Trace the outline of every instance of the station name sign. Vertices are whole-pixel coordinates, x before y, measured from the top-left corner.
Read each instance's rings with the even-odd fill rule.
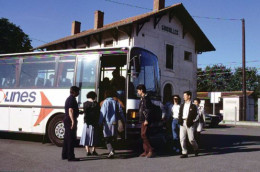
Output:
[[[166,32],[176,35],[178,35],[178,30],[168,26],[162,25],[161,24],[161,29]]]

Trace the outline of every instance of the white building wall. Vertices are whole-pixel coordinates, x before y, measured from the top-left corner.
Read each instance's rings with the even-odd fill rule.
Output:
[[[153,21],[154,20],[150,20],[150,22],[145,23],[142,29],[139,33],[137,37],[135,32],[134,35],[134,46],[142,47],[149,50],[158,56],[159,60],[159,64],[161,72],[161,90],[162,96],[164,87],[168,83],[172,84],[173,89],[173,94],[178,94],[182,97],[183,92],[188,90],[192,91],[195,96],[196,92],[196,82],[197,60],[197,55],[195,51],[195,41],[188,32],[183,39],[182,34],[182,27],[183,27],[177,18],[173,18],[170,23],[168,15],[164,15],[154,30]],[[174,46],[174,56],[173,69],[166,69],[166,45],[168,44]],[[162,25],[176,29],[178,31],[178,35],[167,32],[162,29]],[[184,51],[192,52],[192,61],[184,61]]]
[[[240,121],[239,114],[240,108],[239,97],[227,97],[223,98],[223,120],[232,121]]]
[[[231,121],[235,121],[235,114],[237,115],[236,117],[236,121],[240,121],[241,120],[240,118],[242,115],[243,106],[242,103],[242,98],[240,97],[224,97],[223,100],[223,109],[224,113],[223,118],[225,120]],[[250,97],[249,99],[247,96],[247,106],[246,117],[246,121],[254,121],[254,99]],[[235,110],[236,108],[236,112]]]
[[[121,32],[119,32],[118,38],[117,42],[111,35],[112,34],[105,34],[102,36],[102,40],[101,45],[92,37],[90,42],[90,46],[89,49],[94,48],[104,48],[105,46],[105,42],[111,40],[113,40],[113,46],[111,47],[121,47],[132,46],[133,42],[131,37],[129,40],[129,37],[125,34]],[[87,47],[86,47],[87,49],[89,48]]]
[[[120,33],[119,35],[119,39],[118,39],[116,47],[117,45],[117,47],[132,46],[132,38],[129,39],[128,35],[124,34],[125,33]]]

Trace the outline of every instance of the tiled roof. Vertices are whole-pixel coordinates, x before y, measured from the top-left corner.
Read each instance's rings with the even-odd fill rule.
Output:
[[[111,29],[126,25],[133,24],[156,15],[162,14],[169,11],[174,10],[174,13],[178,19],[182,22],[195,39],[198,44],[195,46],[199,46],[198,50],[202,52],[207,51],[214,51],[215,49],[214,47],[204,34],[196,23],[181,3],[179,3],[162,9],[158,11],[154,11],[150,12],[140,15],[132,17],[127,18],[116,22],[105,25],[101,28],[96,29],[92,29],[80,32],[80,33],[62,38],[54,41],[35,48],[33,49],[40,49],[45,48],[61,43],[84,37]]]

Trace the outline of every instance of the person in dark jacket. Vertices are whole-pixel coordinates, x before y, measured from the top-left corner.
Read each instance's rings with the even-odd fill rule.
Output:
[[[68,159],[68,161],[79,161],[79,159],[77,158],[75,158],[74,149],[76,140],[77,126],[77,119],[79,115],[79,111],[78,104],[76,100],[76,98],[79,94],[80,89],[76,86],[72,86],[70,89],[70,96],[66,99],[65,106],[65,116],[63,122],[64,122],[65,132],[63,147],[62,152],[62,158],[63,160]]]
[[[141,98],[139,106],[139,117],[141,124],[142,122],[141,131],[141,137],[143,141],[143,146],[144,152],[139,156],[141,157],[145,157],[149,158],[154,157],[154,150],[150,143],[149,136],[150,125],[152,120],[152,113],[151,115],[152,107],[152,103],[149,97],[146,92],[146,86],[141,84],[137,86],[137,92],[141,97]]]
[[[87,156],[94,155],[98,155],[96,151],[95,152],[95,147],[98,143],[98,132],[99,134],[98,127],[99,117],[100,113],[100,109],[99,105],[96,101],[96,98],[97,96],[95,92],[92,91],[87,94],[87,96],[88,100],[83,104],[84,114],[84,123],[82,135],[80,142],[80,146],[81,145],[85,146],[86,150],[86,154]],[[93,150],[90,150],[90,146],[91,148]]]
[[[192,104],[191,99],[191,95],[193,94],[189,91],[185,91],[183,97],[185,102],[180,106],[179,116],[178,118],[180,126],[180,141],[182,149],[182,154],[180,158],[187,158],[188,156],[186,141],[188,135],[188,138],[194,150],[195,156],[198,156],[198,146],[196,141],[194,137],[194,121],[197,116],[197,109],[196,105]]]

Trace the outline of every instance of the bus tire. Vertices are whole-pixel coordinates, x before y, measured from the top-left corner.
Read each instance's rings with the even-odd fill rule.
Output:
[[[51,142],[59,147],[61,147],[63,144],[64,139],[65,131],[64,123],[63,122],[64,114],[59,114],[57,115],[53,118],[51,120],[48,126],[48,136]]]

